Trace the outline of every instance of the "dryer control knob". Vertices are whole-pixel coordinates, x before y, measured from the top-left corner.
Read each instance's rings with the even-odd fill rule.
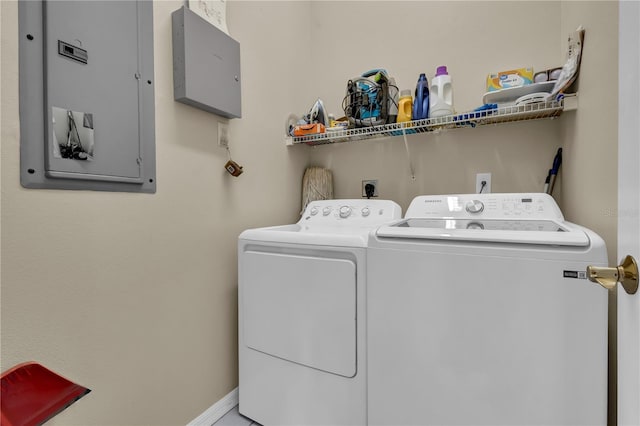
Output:
[[[332,208],[327,206],[323,210],[323,214],[324,216],[328,216],[331,212]]]
[[[365,217],[369,216],[370,212],[370,209],[368,207],[364,207],[361,211],[362,216]]]
[[[312,215],[316,215],[318,213],[318,209],[317,207],[313,207],[310,211],[311,216]]]
[[[345,218],[349,217],[352,211],[351,207],[347,206],[341,206],[339,210],[339,214],[341,218]]]
[[[477,200],[474,200],[467,202],[465,207],[466,211],[473,214],[482,212],[484,208],[484,204],[481,201]]]

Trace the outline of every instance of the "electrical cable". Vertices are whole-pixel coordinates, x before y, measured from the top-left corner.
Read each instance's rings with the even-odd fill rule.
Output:
[[[368,127],[380,125],[386,123],[388,118],[388,106],[390,97],[389,94],[388,83],[380,84],[367,77],[358,77],[348,81],[347,86],[347,94],[343,97],[342,104],[342,108],[346,117],[348,117],[350,124],[356,127]],[[374,116],[374,113],[378,111],[378,107],[380,116]],[[362,117],[363,113],[368,113],[369,117]]]
[[[389,95],[388,100],[397,108],[395,109],[399,109],[399,103],[395,101],[394,97]],[[397,94],[398,93],[399,95],[399,91],[398,86],[394,85],[388,85],[389,88],[395,88]]]
[[[478,192],[479,194],[482,193],[483,190],[487,184],[487,182],[483,180],[482,182],[481,180],[481,186],[479,192]]]
[[[393,97],[390,97],[390,101],[397,107],[399,107],[399,103],[395,101]],[[399,93],[399,89],[398,86],[394,85],[389,85],[390,89],[391,87],[395,88],[396,92]]]

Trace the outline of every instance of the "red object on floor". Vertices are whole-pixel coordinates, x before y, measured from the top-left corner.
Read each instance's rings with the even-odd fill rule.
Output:
[[[0,425],[5,426],[23,426],[40,425],[53,417],[91,391],[64,378],[35,362],[27,362],[18,365],[2,373],[0,388],[1,412]]]

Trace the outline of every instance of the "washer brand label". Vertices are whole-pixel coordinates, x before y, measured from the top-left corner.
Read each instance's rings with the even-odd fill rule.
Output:
[[[423,201],[426,203],[440,203],[443,201],[439,199],[427,199]]]
[[[586,273],[586,271],[574,271],[564,270],[563,272],[563,276],[564,278],[585,279],[587,278]]]

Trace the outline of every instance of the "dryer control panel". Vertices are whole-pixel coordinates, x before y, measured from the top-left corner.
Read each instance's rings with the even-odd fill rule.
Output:
[[[305,209],[298,224],[309,224],[337,226],[342,223],[351,226],[373,226],[379,224],[385,223],[402,218],[401,208],[398,204],[390,200],[338,199],[332,200],[320,200],[310,202]]]
[[[445,218],[458,219],[462,218],[503,219],[539,219],[564,221],[564,218],[554,199],[550,195],[543,193],[526,193],[508,194],[492,193],[490,194],[472,194],[450,195],[421,196],[414,198],[406,213],[404,218]]]

